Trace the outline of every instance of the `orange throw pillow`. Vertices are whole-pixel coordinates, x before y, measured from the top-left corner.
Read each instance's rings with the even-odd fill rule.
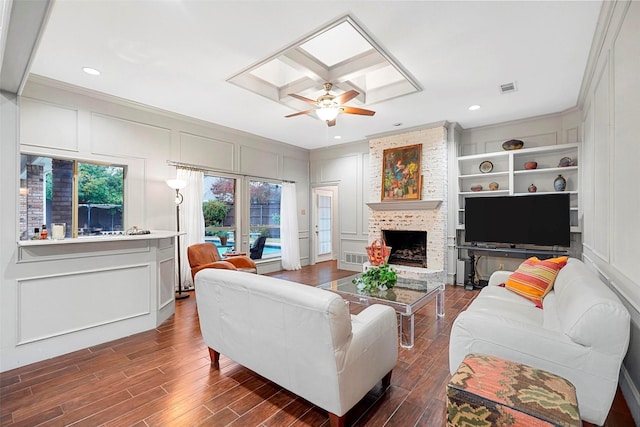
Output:
[[[565,256],[551,259],[541,260],[535,257],[530,258],[523,262],[515,272],[509,276],[505,284],[505,287],[519,295],[534,302],[537,308],[542,308],[542,299],[552,290],[555,279],[558,273],[567,262],[568,257]]]

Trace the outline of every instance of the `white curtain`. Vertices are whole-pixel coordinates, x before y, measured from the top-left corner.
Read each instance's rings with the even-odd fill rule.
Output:
[[[187,186],[181,190],[184,199],[180,207],[180,231],[186,233],[180,237],[181,255],[181,267],[180,276],[182,280],[182,289],[193,289],[194,285],[191,276],[191,271],[188,260],[187,253],[188,246],[199,243],[204,243],[204,238],[205,230],[203,213],[202,208],[203,198],[204,172],[178,168],[177,171],[177,178],[187,182]]]
[[[281,219],[280,223],[281,227],[281,252],[282,268],[286,270],[296,270],[301,269],[300,258],[297,206],[296,188],[294,183],[283,183],[281,194]]]

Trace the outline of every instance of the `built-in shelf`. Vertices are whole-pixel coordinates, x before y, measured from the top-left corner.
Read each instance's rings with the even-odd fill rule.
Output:
[[[439,199],[433,199],[429,200],[401,201],[379,202],[371,202],[366,204],[373,210],[381,211],[404,210],[432,210],[438,208],[443,201]]]

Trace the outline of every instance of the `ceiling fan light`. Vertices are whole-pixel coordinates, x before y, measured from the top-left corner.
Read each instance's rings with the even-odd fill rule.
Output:
[[[323,107],[321,108],[316,110],[316,113],[319,118],[324,121],[330,121],[334,120],[337,116],[341,110],[337,107]]]

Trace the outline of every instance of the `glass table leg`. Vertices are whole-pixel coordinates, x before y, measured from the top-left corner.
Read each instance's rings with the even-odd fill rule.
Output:
[[[414,314],[408,315],[400,314],[400,343],[403,348],[412,348],[414,345]]]
[[[444,303],[444,296],[445,288],[443,284],[437,292],[436,297],[436,313],[437,317],[441,317],[441,318],[445,316]]]

